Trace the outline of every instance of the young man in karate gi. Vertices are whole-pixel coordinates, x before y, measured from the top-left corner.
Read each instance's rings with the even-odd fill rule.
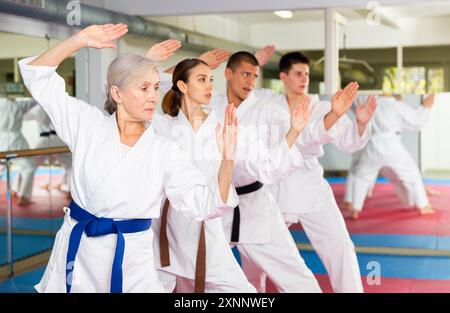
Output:
[[[308,147],[306,154],[310,157],[305,160],[306,166],[296,170],[292,175],[271,186],[271,190],[279,205],[284,219],[288,227],[297,223],[301,224],[312,245],[318,254],[329,274],[332,286],[335,292],[363,292],[359,268],[353,243],[350,238],[343,218],[335,200],[331,187],[323,176],[324,170],[318,160],[324,153],[323,142]],[[326,143],[331,143],[344,151],[351,153],[360,149],[366,144],[370,136],[369,122],[376,106],[375,98],[370,97],[365,106],[359,104],[356,111],[356,123],[351,120],[344,111],[338,109],[335,105],[336,94],[333,98],[332,102],[324,101],[313,102],[312,119],[320,119],[324,120],[328,117],[336,121],[329,131],[334,134]],[[260,97],[271,99],[285,115],[289,115],[290,108],[307,96],[309,81],[309,58],[300,52],[293,52],[284,55],[279,62],[279,74],[285,88],[285,93],[279,95],[265,89],[254,92]]]
[[[260,274],[265,272],[280,292],[308,292],[321,291],[312,273],[306,266],[298,251],[295,243],[284,222],[279,208],[275,200],[271,195],[267,186],[260,184],[258,189],[252,188],[257,184],[245,170],[236,165],[233,174],[233,182],[237,189],[239,195],[241,189],[239,208],[240,223],[236,227],[234,216],[236,212],[223,216],[225,232],[230,235],[231,243],[236,244],[241,256],[243,269],[250,282],[262,293],[265,289],[265,276]],[[289,116],[280,114],[279,110],[271,98],[256,96],[253,91],[259,70],[259,62],[253,55],[247,52],[238,52],[231,56],[227,64],[225,74],[227,81],[227,90],[226,95],[212,97],[212,105],[219,114],[224,112],[227,103],[234,103],[237,108],[237,115],[240,124],[256,128],[259,134],[269,143],[280,138],[272,135],[272,127],[280,135],[284,134]],[[335,97],[333,108],[326,117],[317,118],[311,117],[307,131],[302,133],[296,143],[302,153],[306,153],[312,147],[331,141],[338,134],[332,127],[343,113],[349,109],[357,94],[357,84],[350,84]],[[239,229],[239,237],[232,236],[236,229]]]

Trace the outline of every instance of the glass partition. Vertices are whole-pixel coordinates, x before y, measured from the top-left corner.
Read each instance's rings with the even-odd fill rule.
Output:
[[[32,157],[23,157],[13,158],[8,161],[8,167],[4,166],[3,174],[0,179],[0,239],[1,243],[0,260],[0,266],[10,265],[9,255],[12,255],[12,260],[16,265],[18,261],[23,261],[50,250],[53,245],[54,237],[62,222],[64,213],[61,209],[70,202],[69,180],[70,170],[67,166],[70,162],[70,154],[59,154],[43,155]],[[9,168],[10,178],[11,203],[7,198],[7,173]],[[12,236],[9,240],[8,231],[8,215],[11,211]],[[12,247],[7,243],[11,239]]]

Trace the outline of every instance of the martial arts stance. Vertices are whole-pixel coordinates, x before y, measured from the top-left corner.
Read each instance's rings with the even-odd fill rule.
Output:
[[[189,59],[181,62],[175,68],[172,88],[164,98],[163,109],[166,114],[163,119],[155,118],[153,122],[155,129],[159,129],[182,146],[185,150],[190,152],[195,163],[207,177],[215,177],[225,161],[219,162],[215,127],[220,122],[214,109],[206,113],[204,106],[209,104],[212,94],[212,74],[207,64],[197,59]],[[170,266],[160,268],[160,276],[173,291],[175,284],[178,292],[192,292],[194,288],[194,275],[196,286],[198,282],[197,278],[199,262],[198,256],[203,230],[206,241],[206,292],[247,292],[256,290],[248,282],[232,253],[224,233],[221,219],[208,220],[203,224],[180,215],[176,212],[169,211],[167,230],[170,252]],[[265,143],[257,140],[257,135],[244,128],[239,130],[236,166],[243,166],[256,179],[269,183],[292,172],[294,168],[301,166],[303,162],[300,154],[296,148],[292,146],[297,136],[287,136],[269,155]],[[309,103],[305,101],[294,110],[290,133],[300,133],[306,123],[309,112]],[[233,104],[228,104],[225,114],[225,125],[237,125],[236,110]],[[236,195],[235,207],[238,204]]]
[[[29,149],[29,145],[24,136],[21,130],[24,116],[32,107],[36,105],[36,101],[31,98],[17,98],[13,101],[6,98],[0,98],[0,151],[9,151]],[[18,205],[28,205],[32,203],[31,199],[34,181],[34,174],[37,167],[35,161],[31,158],[15,158],[12,163],[19,167],[18,174],[12,184],[13,195],[18,195]]]
[[[138,54],[127,54],[117,57],[108,68],[108,91],[105,109],[112,115],[106,116],[100,109],[67,95],[64,81],[54,70],[66,58],[84,47],[99,48],[114,48],[112,41],[123,36],[128,30],[125,24],[89,26],[37,58],[27,58],[19,62],[22,75],[27,88],[48,114],[59,136],[71,149],[73,161],[73,172],[71,182],[72,203],[66,210],[64,222],[56,237],[51,257],[42,280],[35,288],[41,292],[163,292],[154,266],[153,233],[150,228],[152,218],[159,218],[162,200],[167,196],[173,208],[199,220],[204,219],[218,201],[211,196],[206,178],[192,163],[183,159],[182,152],[175,144],[156,134],[152,126],[145,127],[151,120],[158,101],[159,75],[154,62]],[[220,194],[228,195],[231,181],[218,181]]]
[[[356,159],[352,163],[352,167],[349,171],[349,178],[347,183],[345,199],[352,218],[357,219],[363,207],[365,199],[370,189],[375,182],[380,170],[391,181],[398,196],[404,204],[415,207],[421,215],[435,213],[429,202],[419,169],[417,165],[401,142],[401,133],[405,131],[420,131],[427,121],[434,102],[434,95],[430,95],[425,98],[421,107],[415,109],[407,104],[390,97],[378,97],[378,108],[373,121],[373,135],[366,147],[356,155]]]
[[[346,106],[340,106],[339,99],[343,91],[335,93],[331,102],[325,101],[313,102],[311,120],[326,120],[330,118],[336,121],[329,131],[333,136],[326,142],[310,146],[307,150],[303,150],[306,166],[296,170],[292,175],[271,186],[271,191],[278,203],[287,226],[298,223],[302,225],[305,232],[329,274],[334,292],[363,292],[359,268],[353,244],[346,228],[344,220],[335,200],[331,187],[323,177],[324,171],[317,158],[324,156],[323,143],[332,143],[342,150],[350,153],[362,148],[367,142],[370,136],[370,129],[368,123],[376,107],[375,97],[369,97],[365,106],[359,105],[356,114],[357,123],[352,122],[346,113],[353,101],[349,101]],[[287,119],[290,115],[291,107],[307,96],[309,81],[309,58],[300,52],[291,52],[281,57],[279,64],[279,75],[284,85],[286,93],[282,94],[277,94],[269,90],[256,90],[255,95],[266,98],[277,105],[276,114],[285,115]],[[357,91],[357,85],[353,83],[347,87]]]

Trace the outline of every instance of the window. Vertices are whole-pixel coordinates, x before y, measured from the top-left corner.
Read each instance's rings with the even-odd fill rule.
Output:
[[[444,69],[442,68],[429,68],[428,71],[427,79],[428,85],[428,91],[429,93],[433,93],[444,92]]]
[[[417,94],[432,93],[444,91],[444,71],[442,67],[433,67],[415,66],[413,67],[404,67],[402,72],[400,84],[397,80],[397,75],[398,71],[397,67],[389,67],[384,70],[383,85],[383,92],[388,93]]]

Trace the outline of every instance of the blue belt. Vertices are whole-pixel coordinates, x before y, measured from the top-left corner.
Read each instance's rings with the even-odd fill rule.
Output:
[[[111,293],[122,293],[122,266],[125,244],[123,233],[132,233],[144,231],[149,229],[151,225],[151,219],[136,219],[119,221],[115,221],[110,218],[99,218],[91,214],[72,201],[69,206],[70,210],[70,217],[78,222],[71,231],[66,262],[66,292],[70,293],[72,283],[67,281],[73,271],[73,266],[80,243],[83,232],[89,237],[96,237],[111,234],[117,234],[117,240],[115,253],[112,270],[110,289]]]

